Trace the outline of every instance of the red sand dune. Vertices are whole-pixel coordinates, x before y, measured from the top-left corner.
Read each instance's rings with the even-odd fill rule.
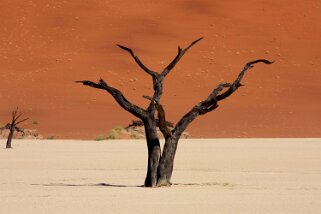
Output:
[[[276,62],[272,65],[258,65],[250,71],[244,80],[244,86],[227,100],[221,102],[217,110],[197,119],[188,129],[193,137],[321,137],[321,50],[320,0],[299,1],[278,0],[262,1],[247,0],[241,1],[192,0],[136,1],[101,1],[51,0],[37,1],[1,0],[0,8],[0,123],[4,124],[10,120],[10,112],[17,106],[31,119],[22,126],[29,128],[36,128],[45,136],[52,135],[61,138],[76,138],[91,139],[117,125],[127,125],[134,117],[120,108],[109,94],[73,83],[77,80],[97,80],[101,77],[124,92],[128,99],[141,106],[146,106],[147,102],[141,95],[152,95],[151,78],[140,70],[128,54],[114,45],[118,43],[131,47],[147,66],[159,71],[170,62],[177,52],[177,45],[184,47],[197,38],[204,35],[205,39],[191,49],[183,58],[165,81],[165,89],[162,103],[167,110],[168,120],[175,122],[195,104],[206,97],[219,82],[233,81],[246,62],[263,57]]]

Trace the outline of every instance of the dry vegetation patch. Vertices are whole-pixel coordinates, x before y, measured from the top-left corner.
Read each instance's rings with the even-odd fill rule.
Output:
[[[43,136],[39,134],[39,132],[37,130],[33,129],[23,129],[23,132],[14,132],[14,134],[13,138],[16,139],[43,139]],[[0,128],[0,139],[7,139],[9,134],[10,130],[6,129],[1,129],[1,126]]]
[[[107,134],[95,136],[94,140],[99,141],[103,140],[116,139],[145,139],[145,132],[143,124],[141,121],[131,121],[133,122],[126,127],[118,126],[117,126],[109,130]],[[188,132],[184,132],[182,136],[183,139],[186,139],[190,137],[189,133]],[[164,137],[158,127],[157,129],[157,133],[160,139]],[[170,129],[173,129],[173,124],[169,122],[168,124],[167,124]]]

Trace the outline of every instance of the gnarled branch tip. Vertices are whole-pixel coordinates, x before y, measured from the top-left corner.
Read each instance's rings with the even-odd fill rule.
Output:
[[[116,44],[118,47],[122,49],[131,53],[133,51],[131,49],[122,45],[118,44]]]

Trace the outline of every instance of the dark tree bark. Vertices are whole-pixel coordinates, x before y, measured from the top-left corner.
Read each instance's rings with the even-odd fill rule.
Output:
[[[144,124],[147,144],[148,152],[148,158],[147,173],[144,185],[147,187],[153,187],[157,186],[157,175],[159,162],[161,154],[161,150],[155,122],[155,106],[152,100],[146,110],[145,110],[133,104],[125,98],[123,94],[118,90],[108,85],[104,80],[100,79],[98,84],[91,81],[85,80],[75,82],[95,88],[104,90],[111,94],[121,107],[135,116],[142,120]],[[195,44],[203,38],[200,38],[191,43],[188,47],[184,49],[178,48],[178,52],[176,56],[169,65],[164,68],[162,72],[158,73],[146,67],[141,61],[134,53],[131,49],[121,45],[116,45],[125,51],[129,52],[141,69],[145,71],[149,75],[152,77],[154,89],[153,100],[159,101],[162,95],[163,91],[163,83],[164,79],[188,50]]]
[[[24,133],[24,132],[21,128],[17,127],[17,125],[29,119],[27,118],[23,119],[19,121],[19,118],[23,115],[21,114],[17,115],[18,109],[18,107],[16,110],[12,112],[12,119],[11,124],[9,123],[4,127],[1,129],[9,129],[9,134],[7,139],[6,148],[12,148],[12,139],[14,135],[15,130],[16,131]]]
[[[178,142],[181,135],[186,128],[197,116],[205,114],[213,110],[218,107],[217,102],[226,98],[229,96],[241,86],[240,80],[241,81],[246,71],[252,67],[254,63],[262,62],[268,64],[272,63],[263,59],[254,61],[247,64],[233,83],[227,83],[219,84],[213,91],[208,98],[195,106],[185,115],[181,119],[172,130],[168,126],[165,117],[165,112],[162,106],[159,102],[163,93],[163,83],[165,78],[176,65],[186,52],[194,45],[203,38],[199,38],[184,49],[178,47],[178,52],[175,58],[159,73],[152,70],[146,67],[130,48],[120,45],[116,45],[129,53],[142,70],[152,77],[154,92],[153,97],[143,96],[151,101],[147,109],[143,109],[129,102],[120,91],[108,85],[104,80],[100,79],[98,83],[86,80],[78,81],[75,82],[95,88],[104,90],[111,94],[120,106],[138,118],[143,122],[145,130],[148,152],[148,156],[147,173],[144,185],[147,187],[166,186],[171,184],[170,181],[173,169],[175,156]],[[155,112],[157,111],[158,115],[158,121],[160,129],[165,138],[165,144],[162,155],[159,140],[157,134]],[[224,88],[228,89],[222,93]]]
[[[155,120],[152,119],[154,118],[148,117],[144,122],[145,133],[147,142],[148,153],[148,157],[147,172],[144,184],[144,186],[149,187],[155,187],[157,184],[157,172],[161,151],[159,139],[157,135],[156,125]]]

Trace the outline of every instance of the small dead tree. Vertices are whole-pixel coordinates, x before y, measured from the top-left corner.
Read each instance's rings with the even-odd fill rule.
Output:
[[[143,70],[152,77],[154,92],[152,97],[143,96],[151,101],[146,110],[134,104],[127,100],[121,91],[109,85],[102,79],[97,83],[88,80],[76,81],[78,83],[98,89],[104,90],[113,96],[116,101],[121,107],[141,120],[144,125],[148,151],[148,156],[147,173],[144,184],[145,187],[167,186],[171,185],[170,181],[173,169],[174,160],[179,139],[183,132],[194,119],[200,115],[203,115],[217,108],[218,106],[218,102],[228,97],[236,91],[241,85],[242,87],[241,81],[246,71],[253,67],[254,64],[259,63],[271,64],[273,62],[263,59],[257,60],[247,63],[234,82],[230,83],[222,83],[217,86],[208,97],[208,98],[194,106],[187,114],[185,114],[172,130],[167,127],[165,117],[165,112],[160,103],[159,104],[163,91],[163,83],[165,78],[176,65],[186,52],[194,45],[203,38],[199,38],[191,43],[189,46],[184,49],[178,46],[178,52],[175,58],[159,73],[152,70],[146,67],[130,48],[120,45],[117,46],[128,52],[139,66]],[[162,154],[158,135],[157,134],[155,112],[158,112],[159,127],[165,138],[165,142]]]
[[[12,121],[2,128],[0,129],[8,129],[9,131],[8,140],[7,138],[6,148],[12,148],[12,144],[11,144],[13,136],[15,131],[24,133],[23,129],[19,128],[17,125],[29,119],[27,118],[23,119],[19,120],[19,119],[22,115],[22,113],[18,115],[18,108],[16,108],[16,110],[12,112]]]

